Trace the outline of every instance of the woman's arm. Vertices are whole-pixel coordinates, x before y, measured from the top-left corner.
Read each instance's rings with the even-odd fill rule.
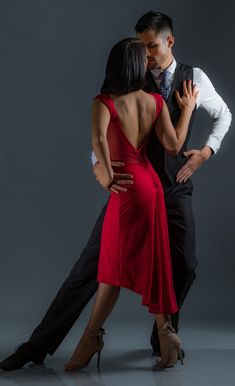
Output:
[[[181,108],[181,115],[179,120],[175,128],[172,124],[168,108],[165,102],[163,102],[163,106],[156,123],[155,128],[156,133],[159,140],[164,148],[170,153],[174,155],[178,154],[185,140],[187,133],[191,115],[196,103],[196,98],[198,93],[195,87],[196,86],[192,87],[192,82],[189,80],[187,85],[185,80],[183,83],[183,89],[184,93],[181,98],[178,91],[176,91],[176,98],[180,108]]]
[[[110,119],[110,114],[108,109],[99,99],[95,99],[93,103],[92,110],[92,146],[97,159],[103,168],[103,174],[102,181],[99,181],[103,187],[108,188],[113,178],[113,170],[111,164],[109,148],[107,140],[107,130]]]

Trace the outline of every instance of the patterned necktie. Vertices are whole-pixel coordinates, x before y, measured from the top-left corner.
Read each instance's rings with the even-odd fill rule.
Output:
[[[165,101],[167,101],[168,98],[171,90],[170,73],[168,70],[165,70],[160,73],[159,77],[161,81],[160,85],[160,89],[159,89],[161,94]]]

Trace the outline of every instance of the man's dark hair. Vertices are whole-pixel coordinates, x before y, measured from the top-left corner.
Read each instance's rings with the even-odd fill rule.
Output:
[[[156,31],[156,32],[167,31],[167,30],[173,33],[173,23],[171,18],[165,14],[163,13],[151,11],[142,16],[137,22],[135,27],[135,31],[139,33],[141,33],[145,31],[146,30],[152,29]]]
[[[106,67],[106,73],[104,82],[101,89],[101,93],[106,94],[123,95],[143,88],[145,82],[146,68],[145,70],[146,47],[138,38],[125,38],[114,45],[110,52]]]

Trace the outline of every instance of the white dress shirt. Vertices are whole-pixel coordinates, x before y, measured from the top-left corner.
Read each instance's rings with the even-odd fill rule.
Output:
[[[193,82],[196,86],[198,91],[198,95],[196,105],[197,108],[201,107],[203,109],[207,112],[212,119],[212,125],[211,130],[207,139],[204,145],[208,146],[216,153],[219,149],[222,141],[230,126],[232,117],[230,112],[226,104],[217,92],[209,79],[205,73],[199,68],[193,68]],[[175,58],[170,66],[166,69],[171,73],[172,79],[168,78],[170,82],[173,82],[175,70],[177,64]],[[160,81],[159,77],[161,70],[155,69],[150,71],[151,72],[158,87],[160,87]],[[91,157],[93,165],[98,161],[93,151]]]

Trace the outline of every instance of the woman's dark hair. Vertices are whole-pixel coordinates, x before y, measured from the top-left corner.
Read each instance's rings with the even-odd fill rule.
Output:
[[[125,38],[114,45],[110,52],[106,67],[106,73],[104,82],[101,88],[101,93],[106,94],[123,95],[141,89],[145,83],[145,77],[146,71],[145,67],[146,49],[145,45],[137,38]]]
[[[165,14],[163,13],[151,11],[142,16],[137,22],[135,27],[135,31],[141,33],[145,31],[145,30],[152,29],[156,31],[156,32],[167,31],[173,33],[173,23],[171,18]]]

